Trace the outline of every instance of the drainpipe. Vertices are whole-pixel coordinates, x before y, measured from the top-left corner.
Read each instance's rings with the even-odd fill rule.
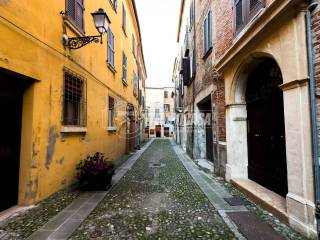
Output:
[[[312,135],[313,152],[314,170],[315,197],[317,225],[318,238],[320,231],[320,182],[319,169],[320,163],[318,135],[317,116],[317,106],[316,91],[316,87],[314,63],[314,50],[313,43],[312,28],[311,24],[312,20],[311,15],[315,8],[318,6],[319,2],[315,0],[312,0],[310,5],[308,6],[306,14],[307,40],[308,62],[309,66],[310,86],[310,91],[311,113]]]

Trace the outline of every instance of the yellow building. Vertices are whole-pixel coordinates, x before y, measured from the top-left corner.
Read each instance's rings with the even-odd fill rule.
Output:
[[[15,205],[28,205],[39,201],[75,182],[75,166],[83,158],[98,151],[105,153],[109,159],[115,159],[135,146],[135,141],[132,137],[135,131],[136,116],[141,107],[138,100],[138,84],[146,79],[146,72],[143,57],[139,24],[134,0],[97,0],[93,1],[85,0],[45,1],[38,0],[28,1],[11,0],[13,1],[0,1],[0,105],[2,110],[0,124],[1,135],[0,146],[0,187],[3,193],[0,202],[0,211]],[[99,8],[103,9],[111,21],[108,32],[102,36],[103,44],[91,43],[79,49],[70,49],[66,44],[73,37],[99,35],[95,27],[91,13],[96,12]],[[143,76],[139,79],[139,65]]]

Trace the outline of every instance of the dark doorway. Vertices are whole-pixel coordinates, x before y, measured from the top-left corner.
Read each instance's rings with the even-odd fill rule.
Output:
[[[134,106],[130,104],[127,105],[127,108],[128,122],[129,120],[127,128],[129,128],[129,132],[127,135],[127,152],[131,152],[134,151],[136,136],[136,128],[135,111]]]
[[[248,123],[248,174],[250,179],[275,192],[285,197],[288,192],[287,179],[286,148],[285,143],[285,125],[284,120],[283,97],[282,91],[279,87],[283,82],[280,69],[274,61],[270,59],[266,59],[259,63],[249,77],[248,80],[246,95]]]
[[[157,125],[155,126],[156,136],[157,138],[161,138],[161,125]]]
[[[200,110],[202,115],[203,115],[203,119],[205,122],[206,140],[206,149],[207,159],[211,161],[212,162],[214,161],[213,150],[213,137],[212,118],[212,113],[211,94],[210,96],[206,98],[203,102],[199,103],[198,106]]]
[[[0,119],[0,172],[0,188],[2,192],[0,200],[0,212],[17,204],[18,196],[19,176],[20,154],[21,128],[22,111],[23,91],[24,87],[23,82],[8,74],[3,73],[0,68],[0,108],[2,113]]]
[[[170,137],[170,128],[168,127],[164,127],[164,136],[166,137]]]

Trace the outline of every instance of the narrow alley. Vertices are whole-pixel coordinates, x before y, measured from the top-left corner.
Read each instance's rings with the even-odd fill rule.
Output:
[[[209,174],[202,170],[171,140],[159,140],[152,140],[136,155],[127,160],[117,171],[114,177],[114,184],[108,192],[90,192],[82,193],[67,207],[56,216],[50,219],[45,225],[41,226],[27,240],[44,239],[181,239],[305,239],[287,226],[281,223],[269,213],[260,209],[222,179]],[[11,235],[3,234],[1,239],[23,239],[16,235],[12,235],[12,231],[20,231],[11,227],[10,223],[5,227],[0,227],[0,233],[11,231]],[[33,215],[32,210],[20,221],[19,229],[25,224],[25,228],[30,226],[27,219]],[[50,203],[46,208],[51,208]],[[11,221],[16,222],[17,218]]]

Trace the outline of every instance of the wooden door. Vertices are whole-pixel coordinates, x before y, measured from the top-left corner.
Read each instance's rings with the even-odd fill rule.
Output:
[[[285,131],[283,101],[283,94],[279,86],[282,82],[281,72],[274,62],[267,61],[260,64],[249,79],[247,93],[248,134],[248,161],[249,159],[248,170],[249,178],[271,190],[285,197],[288,191],[287,182],[286,148],[285,143]]]

